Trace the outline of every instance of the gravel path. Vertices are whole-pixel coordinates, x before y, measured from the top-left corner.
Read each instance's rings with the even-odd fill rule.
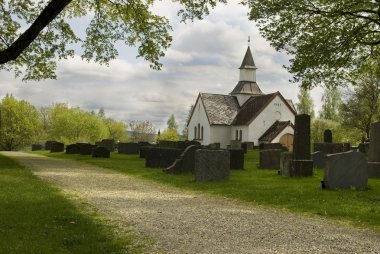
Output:
[[[5,155],[13,157],[22,164],[32,169],[36,175],[58,186],[68,193],[74,194],[85,200],[97,208],[100,213],[117,222],[120,227],[132,226],[133,230],[141,235],[156,240],[153,248],[149,253],[160,252],[181,254],[222,253],[350,253],[380,253],[380,234],[367,230],[362,230],[335,224],[327,220],[311,218],[286,212],[263,208],[226,199],[184,191],[128,176],[105,169],[73,161],[56,159],[18,152],[1,152]]]

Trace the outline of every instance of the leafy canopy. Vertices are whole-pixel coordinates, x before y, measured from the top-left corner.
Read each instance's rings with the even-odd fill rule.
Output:
[[[319,86],[323,83],[327,86],[335,86],[344,84],[350,77],[351,72],[360,68],[365,60],[370,58],[380,59],[380,0],[275,0],[246,0],[245,3],[250,6],[251,10],[249,15],[250,19],[256,21],[262,35],[279,51],[284,51],[291,56],[290,65],[286,68],[294,75],[293,82],[302,81],[303,86]]]
[[[150,63],[151,68],[160,69],[162,65],[159,60],[170,45],[172,38],[170,34],[171,27],[167,18],[153,13],[152,7],[156,0],[21,0],[6,0],[0,2],[0,22],[1,26],[0,41],[0,69],[14,72],[16,76],[22,76],[23,80],[37,80],[56,77],[57,60],[73,57],[75,53],[73,45],[80,43],[82,49],[81,58],[88,61],[93,60],[101,64],[107,64],[119,55],[115,45],[120,42],[129,47],[137,47],[137,55]],[[175,0],[184,8],[179,11],[182,21],[200,19],[219,2],[225,3],[227,0]],[[90,20],[83,38],[74,32],[71,25],[82,16]]]

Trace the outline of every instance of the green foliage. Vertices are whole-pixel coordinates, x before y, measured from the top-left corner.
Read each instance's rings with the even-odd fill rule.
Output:
[[[322,107],[320,112],[319,113],[319,117],[321,118],[330,120],[340,122],[341,118],[340,113],[339,111],[342,100],[341,99],[341,94],[339,90],[335,87],[333,88],[325,88],[325,89],[322,95]]]
[[[357,145],[361,142],[362,132],[355,128],[350,128],[343,126],[338,122],[333,121],[328,119],[316,118],[311,121],[311,143],[323,143],[324,133],[325,129],[331,129],[333,136],[333,142],[344,143],[349,143],[352,145]]]
[[[79,108],[69,108],[65,103],[55,104],[51,109],[50,113],[49,120],[51,124],[51,128],[49,134],[51,139],[60,141],[66,144],[85,141],[94,143],[107,137],[108,133],[107,129],[103,122],[96,116],[90,113],[83,111]]]
[[[179,141],[179,136],[177,132],[177,131],[171,129],[167,129],[165,130],[157,136],[157,141]]]
[[[2,149],[7,150],[13,150],[18,149],[35,142],[38,137],[40,133],[41,127],[37,110],[31,105],[27,102],[22,100],[20,101],[16,99],[12,96],[6,95],[2,100],[0,106],[0,145]]]
[[[372,123],[380,119],[380,70],[379,63],[375,61],[375,62],[363,67],[359,72],[354,75],[354,90],[342,104],[340,110],[342,114],[342,124],[348,127],[353,127],[362,131],[369,138],[370,127]]]
[[[191,114],[193,110],[194,105],[192,105],[194,104],[190,105],[189,110],[187,115],[186,120],[184,127],[182,131],[182,135],[184,139],[184,140],[188,140],[188,124],[190,120]]]
[[[125,253],[126,248],[132,253],[142,253],[141,247],[135,243],[135,238],[131,232],[116,236],[112,227],[106,225],[97,214],[83,211],[83,205],[75,204],[64,197],[61,192],[35,177],[31,171],[20,166],[9,158],[0,155],[0,227],[1,231],[0,244],[0,253],[16,254],[21,253],[116,253]]]
[[[128,140],[127,133],[127,128],[126,124],[120,121],[115,120],[111,118],[105,118],[103,121],[108,131],[108,138],[111,138],[115,140],[124,142]]]
[[[288,55],[293,56],[287,69],[293,74],[293,80],[297,82],[302,81],[305,86],[319,86],[323,84],[330,86],[344,85],[350,78],[351,73],[360,68],[365,60],[370,57],[380,59],[380,18],[379,14],[380,8],[378,1],[368,0],[312,0],[308,1],[300,0],[244,0],[251,10],[249,15],[250,19],[255,21],[261,33],[277,51],[285,51]]]
[[[172,130],[177,131],[178,127],[178,125],[173,114],[172,114],[167,121],[167,128],[168,130]]]
[[[20,1],[9,0],[0,2],[0,21],[2,28],[0,39],[0,62],[6,62],[0,68],[14,72],[16,76],[22,76],[24,80],[37,80],[56,77],[57,60],[73,57],[75,53],[73,45],[78,44],[82,47],[82,59],[89,61],[93,60],[101,64],[107,64],[118,56],[116,46],[119,42],[131,47],[137,47],[137,55],[150,63],[152,69],[161,69],[160,58],[164,56],[166,50],[170,45],[172,38],[169,33],[172,29],[167,18],[153,13],[154,0],[138,0],[130,1],[116,0],[112,1],[104,0],[97,0],[65,1],[66,6],[63,10],[53,14],[53,18],[51,22],[46,15],[39,15],[45,7],[62,5],[62,0]],[[180,0],[179,3],[184,7],[179,13],[184,21],[188,19],[200,18],[219,2],[227,2],[223,0],[202,0],[198,1]],[[91,19],[86,29],[84,38],[80,38],[73,30],[70,24],[75,22],[75,19],[84,17]],[[21,42],[25,47],[17,58],[11,61],[5,59],[5,51],[10,48],[12,53],[15,42]],[[43,28],[35,39],[30,36],[21,36],[25,30],[25,23],[27,27],[34,25]],[[39,21],[34,23],[38,16]]]
[[[369,227],[380,232],[380,205],[379,201],[380,189],[380,179],[369,179],[369,188],[361,191],[351,189],[331,191],[321,189],[320,182],[323,178],[323,170],[314,170],[314,176],[306,178],[288,178],[279,176],[276,170],[258,170],[259,158],[259,151],[249,151],[245,156],[245,170],[234,170],[230,172],[230,179],[226,181],[216,181],[204,183],[194,183],[192,174],[166,174],[159,170],[153,170],[145,167],[145,161],[133,155],[112,154],[111,159],[92,160],[89,156],[69,155],[62,153],[50,153],[44,152],[47,156],[74,159],[118,171],[126,174],[143,178],[183,189],[201,192],[246,201],[251,203],[316,216],[320,216],[334,219],[359,226]]]
[[[298,114],[306,114],[310,115],[311,119],[313,119],[315,117],[313,100],[312,99],[310,95],[310,91],[308,88],[300,87],[300,92],[299,90],[298,98],[299,102],[296,105],[297,110]]]

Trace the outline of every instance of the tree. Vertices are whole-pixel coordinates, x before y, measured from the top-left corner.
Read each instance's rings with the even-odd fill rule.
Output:
[[[178,125],[173,114],[172,114],[167,121],[167,129],[169,130],[173,130],[177,132],[178,126]]]
[[[83,49],[82,58],[88,61],[93,60],[101,64],[107,64],[118,55],[115,44],[121,41],[128,46],[138,46],[137,56],[149,61],[153,69],[160,69],[162,65],[159,60],[169,46],[172,39],[169,33],[171,27],[167,18],[153,14],[152,9],[155,0],[83,0],[79,1],[65,0],[17,1],[9,0],[0,2],[1,13],[0,20],[2,27],[0,38],[0,69],[14,71],[16,76],[23,76],[23,80],[37,80],[56,77],[57,60],[73,57],[75,53],[71,44],[80,43]],[[184,7],[179,12],[183,21],[196,18],[200,19],[205,14],[219,2],[226,2],[226,0],[200,0],[196,2],[189,0],[182,0],[178,2]],[[75,18],[86,17],[92,18],[86,30],[85,38],[81,38],[73,32],[69,21]],[[21,24],[29,26],[25,31]]]
[[[147,121],[133,121],[129,123],[130,131],[130,138],[132,142],[136,142],[143,141],[152,143],[155,139],[155,130],[151,122]]]
[[[18,149],[31,144],[33,142],[38,138],[41,128],[41,124],[39,120],[38,112],[35,107],[31,105],[27,102],[22,100],[20,101],[16,99],[12,96],[6,95],[2,100],[0,107],[0,145],[3,150],[11,151],[12,150]]]
[[[84,111],[79,108],[70,108],[64,103],[59,103],[54,105],[51,109],[49,118],[51,125],[49,136],[52,139],[60,141],[66,143],[66,144],[78,142],[95,142],[103,139],[108,136],[108,131],[105,125],[97,116],[90,113]]]
[[[300,87],[300,92],[299,90],[298,98],[299,102],[296,105],[298,113],[299,114],[306,114],[310,115],[311,118],[314,118],[315,115],[314,110],[314,106],[313,101],[310,95],[310,91],[308,88],[304,87]]]
[[[325,119],[334,121],[339,122],[341,118],[339,113],[339,109],[341,104],[341,94],[339,90],[335,87],[333,88],[325,88],[325,89],[322,95],[322,107],[320,112],[319,113],[320,118],[324,118]]]
[[[185,121],[184,127],[182,131],[182,135],[185,140],[188,140],[188,124],[190,120],[191,114],[193,110],[194,105],[193,104],[191,105],[190,106],[186,119],[186,123]]]
[[[307,1],[301,0],[243,0],[250,8],[249,19],[256,21],[262,36],[266,38],[277,51],[285,51],[288,55],[293,56],[287,69],[293,76],[293,82],[302,81],[304,86],[312,87],[324,84],[328,86],[335,86],[344,84],[346,80],[350,80],[350,74],[361,67],[365,60],[370,58],[380,59],[380,5],[378,0],[311,0]]]
[[[127,128],[126,124],[120,121],[115,120],[111,118],[107,118],[103,120],[103,121],[108,130],[108,137],[119,141],[126,141],[127,139]]]
[[[342,124],[347,126],[356,128],[365,133],[367,138],[369,138],[371,124],[376,120],[380,120],[380,66],[376,61],[374,64],[365,66],[355,77],[354,90],[345,102],[343,102],[341,106],[342,120]]]
[[[157,142],[160,141],[179,141],[179,137],[178,132],[172,129],[166,129],[158,136],[157,137]]]

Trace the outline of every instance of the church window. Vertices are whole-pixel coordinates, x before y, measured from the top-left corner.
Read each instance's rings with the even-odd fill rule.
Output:
[[[239,133],[239,140],[242,141],[242,130],[240,130]]]
[[[201,129],[200,131],[200,124],[198,122],[198,136],[197,134],[198,138],[199,140],[201,138],[200,133]]]
[[[197,128],[198,127],[194,126],[194,139],[197,139]]]
[[[203,125],[201,128],[201,138],[203,141],[204,130]]]
[[[236,130],[235,135],[235,140],[238,140],[238,130]]]

